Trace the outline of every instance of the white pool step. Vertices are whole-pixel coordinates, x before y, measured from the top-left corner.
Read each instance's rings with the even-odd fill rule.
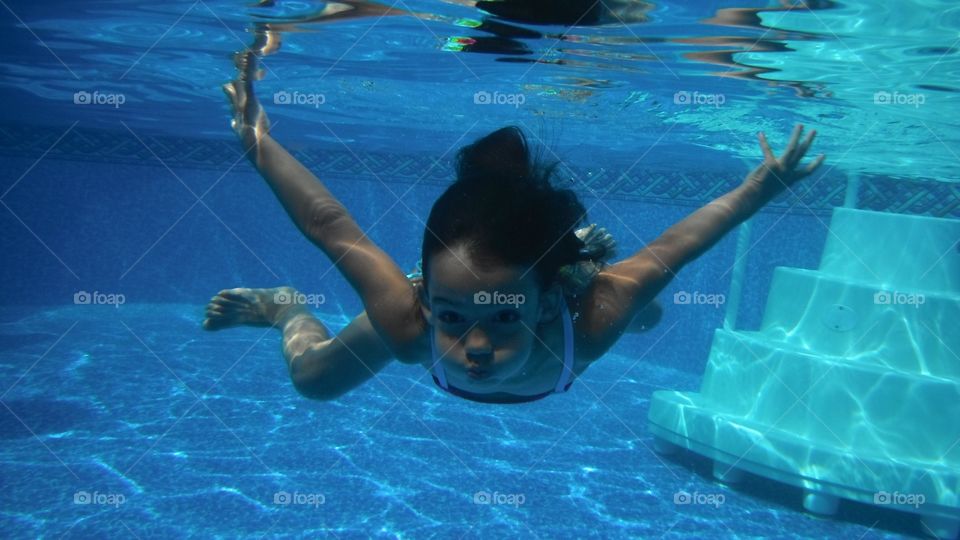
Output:
[[[960,220],[898,214],[843,208],[836,208],[833,213],[819,268],[821,272],[859,281],[874,283],[888,289],[939,291],[957,293],[960,289]]]
[[[713,404],[717,412],[794,432],[809,439],[842,445],[859,453],[876,453],[886,456],[907,456],[914,460],[945,461],[960,464],[960,435],[960,380],[887,369],[875,362],[814,354],[770,341],[761,334],[717,330],[699,395]]]
[[[650,428],[661,451],[674,444],[715,460],[714,475],[722,481],[736,480],[745,471],[804,489],[804,505],[810,511],[822,514],[831,514],[837,511],[837,503],[843,499],[919,514],[937,538],[955,538],[960,528],[960,469],[954,464],[941,464],[897,459],[893,456],[857,455],[848,448],[816,441],[797,433],[717,412],[713,403],[696,393],[657,391],[652,398],[650,413]]]
[[[955,538],[960,530],[960,250],[960,221],[836,208],[819,270],[776,268],[760,331],[752,332],[716,330],[700,393],[656,391],[651,401],[649,424],[660,450],[682,447],[714,459],[716,478],[734,483],[744,470],[805,489],[804,507],[815,513],[833,514],[842,498],[919,514],[928,530],[938,538]]]
[[[864,361],[880,361],[886,366],[934,375],[960,377],[960,315],[960,295],[941,291],[917,290],[884,290],[875,285],[809,270],[779,267],[775,269],[770,291],[760,330],[771,339],[781,341],[818,353],[841,356],[848,355],[862,357]],[[869,352],[881,352],[876,355],[863,355]]]

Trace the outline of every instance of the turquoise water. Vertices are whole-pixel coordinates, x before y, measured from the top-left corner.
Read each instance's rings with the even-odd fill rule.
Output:
[[[654,390],[699,390],[715,328],[723,326],[723,308],[674,303],[677,293],[728,294],[736,257],[735,234],[690,266],[661,295],[665,319],[649,333],[627,336],[564,395],[521,406],[495,407],[458,400],[437,390],[423,369],[393,364],[365,386],[334,402],[312,402],[295,394],[282,363],[276,332],[248,328],[210,334],[199,329],[205,301],[223,287],[291,285],[325,299],[314,311],[334,330],[343,327],[363,306],[328,261],[295,230],[270,192],[239,152],[220,85],[236,76],[231,56],[269,28],[281,46],[263,58],[264,78],[256,83],[278,139],[325,181],[373,238],[407,269],[417,260],[423,219],[452,174],[449,158],[457,148],[502,125],[518,124],[555,159],[596,220],[615,234],[623,254],[632,253],[691,210],[732,188],[761,157],[754,134],[762,129],[779,150],[797,121],[819,130],[814,152],[828,154],[825,167],[755,217],[737,327],[759,327],[775,265],[814,268],[821,257],[831,208],[843,204],[849,180],[859,179],[858,204],[865,208],[942,217],[960,217],[957,111],[960,9],[949,2],[810,2],[815,10],[770,3],[674,2],[618,11],[629,23],[567,27],[495,19],[462,2],[404,2],[386,16],[375,4],[363,18],[315,20],[324,3],[279,2],[269,7],[201,2],[4,3],[0,95],[5,106],[0,128],[0,213],[3,292],[0,301],[0,522],[7,537],[544,537],[891,538],[924,534],[915,516],[849,502],[831,519],[804,514],[797,489],[754,477],[735,489],[712,481],[710,462],[691,454],[655,455],[646,419]],[[715,504],[676,504],[680,493],[698,494]],[[85,292],[108,305],[77,304]]]

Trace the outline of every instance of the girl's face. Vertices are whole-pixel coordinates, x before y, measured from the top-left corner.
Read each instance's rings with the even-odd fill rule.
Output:
[[[534,273],[518,266],[502,266],[486,269],[478,267],[464,248],[440,251],[430,262],[429,281],[426,285],[428,298],[424,305],[424,315],[434,329],[435,346],[449,381],[459,388],[480,393],[496,391],[499,384],[522,375],[537,341],[536,330],[541,321],[551,316],[550,302],[541,302],[554,295],[542,295]]]

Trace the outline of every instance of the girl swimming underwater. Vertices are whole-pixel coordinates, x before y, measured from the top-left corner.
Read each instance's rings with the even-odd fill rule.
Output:
[[[461,149],[456,158],[457,180],[433,203],[422,242],[422,272],[407,274],[365,235],[344,206],[312,174],[269,135],[269,123],[247,77],[224,85],[234,110],[233,126],[250,158],[301,232],[326,254],[360,296],[366,309],[335,337],[302,305],[287,300],[297,295],[292,288],[223,290],[208,303],[203,327],[212,331],[239,325],[274,326],[283,333],[283,352],[294,387],[309,399],[332,400],[361,385],[394,360],[427,368],[437,386],[454,395],[486,403],[522,403],[563,391],[631,328],[651,326],[660,317],[655,297],[682,267],[700,256],[732,229],[790,186],[813,171],[824,161],[822,155],[802,169],[797,166],[814,141],[814,130],[801,142],[802,126],[796,126],[785,153],[775,158],[762,132],[758,137],[765,159],[738,187],[694,212],[637,253],[612,265],[605,262],[613,255],[613,239],[594,227],[577,230],[587,214],[573,191],[551,186],[552,167],[533,163],[522,131],[513,127],[502,128]]]

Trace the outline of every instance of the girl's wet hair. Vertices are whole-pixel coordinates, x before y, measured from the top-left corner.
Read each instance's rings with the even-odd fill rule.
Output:
[[[498,130],[461,149],[454,160],[458,179],[435,201],[428,218],[422,246],[423,277],[428,280],[431,258],[442,250],[464,245],[469,251],[473,262],[484,267],[507,264],[532,268],[541,288],[546,289],[556,280],[558,269],[583,259],[580,251],[584,244],[573,232],[586,217],[586,211],[573,190],[553,187],[551,178],[559,162],[544,165],[531,158],[525,137],[519,128],[510,126]]]

